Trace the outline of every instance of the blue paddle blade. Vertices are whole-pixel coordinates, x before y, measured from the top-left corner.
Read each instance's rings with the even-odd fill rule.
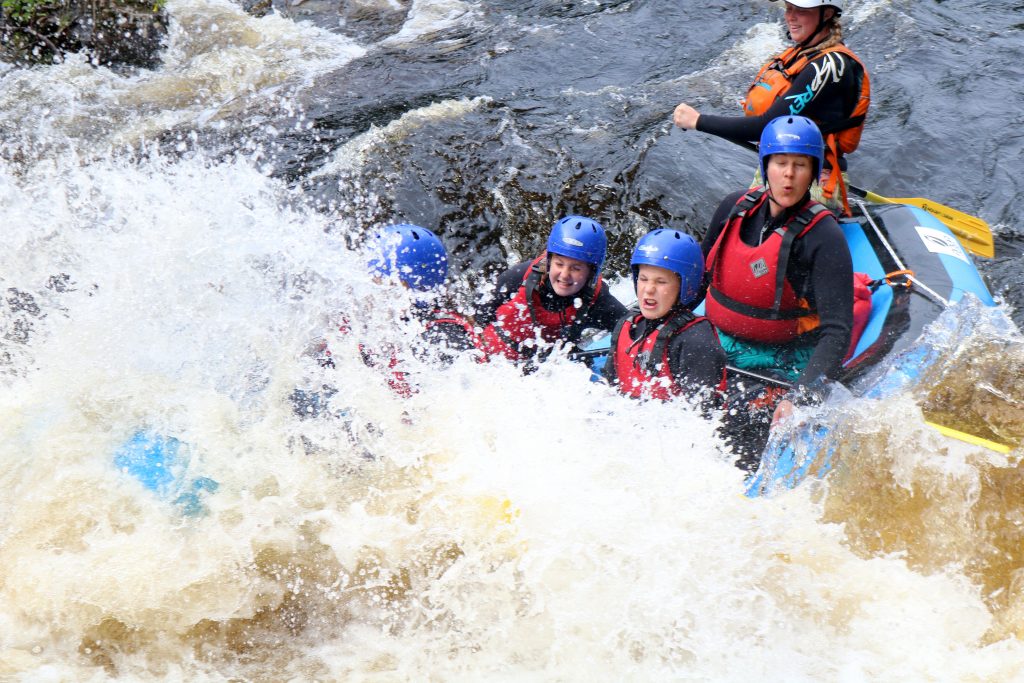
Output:
[[[751,498],[770,495],[782,490],[794,488],[810,475],[822,478],[833,468],[832,457],[836,446],[829,438],[829,428],[820,424],[806,424],[799,427],[795,432],[780,436],[773,434],[762,455],[760,466],[748,482],[745,495]]]
[[[191,481],[189,489],[177,497],[172,503],[181,509],[182,514],[189,516],[197,516],[206,512],[206,508],[202,501],[203,494],[215,492],[219,488],[219,484],[215,481],[206,477],[199,477]]]
[[[207,477],[185,479],[190,459],[188,447],[176,438],[139,430],[115,452],[113,463],[117,469],[131,476],[160,499],[171,501],[184,515],[195,516],[207,512],[202,499],[219,488],[219,483]]]
[[[182,453],[181,442],[175,438],[141,431],[136,433],[117,450],[114,456],[114,464],[119,470],[132,476],[150,491],[165,494],[180,486],[178,479],[188,466],[188,455]]]

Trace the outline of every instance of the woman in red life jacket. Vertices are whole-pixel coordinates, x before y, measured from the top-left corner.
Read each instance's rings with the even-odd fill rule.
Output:
[[[620,320],[612,334],[611,352],[603,370],[604,376],[624,394],[632,397],[668,400],[681,395],[697,397],[705,408],[712,407],[719,392],[724,390],[726,358],[714,329],[707,318],[695,316],[690,308],[700,292],[704,274],[704,260],[700,247],[691,236],[670,228],[659,228],[640,238],[631,258],[631,269],[640,312],[631,310]]]
[[[735,192],[719,205],[702,244],[709,281],[705,312],[719,332],[731,366],[752,370],[771,370],[794,387],[774,410],[773,421],[792,413],[793,403],[820,401],[826,393],[828,381],[837,377],[850,345],[853,320],[853,277],[851,256],[839,224],[832,213],[809,196],[822,162],[823,142],[815,123],[804,117],[789,116],[776,119],[765,128],[760,141],[760,166],[767,183],[763,189]],[[767,357],[769,365],[759,364]]]
[[[843,8],[843,0],[790,0],[785,3],[785,24],[793,45],[771,59],[758,73],[743,103],[743,116],[725,116],[703,115],[687,103],[680,103],[673,112],[674,124],[685,129],[695,129],[738,142],[756,142],[769,122],[783,115],[803,115],[815,121],[824,136],[825,148],[821,194],[828,204],[849,213],[844,182],[838,169],[845,170],[845,155],[854,151],[859,143],[870,101],[870,80],[866,69],[858,57],[844,45],[839,19]]]
[[[493,297],[478,309],[476,320],[482,330],[482,347],[489,356],[503,356],[511,360],[531,362],[540,358],[556,343],[575,344],[585,329],[592,328],[610,331],[625,312],[625,307],[607,291],[600,274],[607,248],[607,239],[603,227],[594,220],[572,214],[555,222],[548,239],[546,251],[531,261],[518,264],[499,276]]]

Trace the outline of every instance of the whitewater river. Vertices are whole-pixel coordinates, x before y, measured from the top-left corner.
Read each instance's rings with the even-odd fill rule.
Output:
[[[662,223],[701,233],[719,198],[750,180],[753,158],[722,140],[669,128],[669,112],[682,99],[708,111],[731,112],[759,62],[783,43],[776,5],[758,0],[480,4],[450,0],[306,2],[257,19],[226,0],[167,0],[172,23],[161,69],[118,73],[73,57],[56,66],[0,70],[0,284],[0,681],[1024,681],[1024,480],[1018,458],[943,438],[924,421],[949,415],[1014,445],[1024,440],[1024,344],[1012,320],[1021,323],[1024,177],[1024,6],[1004,0],[872,0],[848,3],[846,38],[870,66],[876,90],[870,125],[850,170],[857,184],[893,197],[926,196],[988,220],[998,256],[980,265],[1001,305],[989,311],[968,302],[934,334],[945,355],[924,386],[883,400],[852,400],[826,417],[841,436],[838,470],[828,480],[767,499],[750,500],[712,424],[682,405],[641,405],[613,396],[580,365],[557,359],[528,377],[506,364],[461,361],[442,373],[408,359],[419,392],[401,401],[360,358],[358,343],[402,342],[411,331],[395,321],[405,302],[370,284],[354,247],[368,228],[401,219],[436,228],[450,248],[454,296],[466,303],[505,265],[537,253],[554,218],[573,211],[592,215],[611,232],[610,277],[621,277],[636,236]],[[220,486],[199,493],[204,512],[191,516],[114,465],[117,447],[139,430],[176,437],[188,459],[184,480],[208,477]],[[290,398],[297,388],[324,398],[302,415]],[[335,367],[320,367],[311,352],[322,339],[330,345]],[[355,333],[336,332],[343,317]]]

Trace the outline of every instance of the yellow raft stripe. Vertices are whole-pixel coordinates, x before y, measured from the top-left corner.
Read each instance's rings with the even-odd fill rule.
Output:
[[[956,430],[946,426],[926,421],[926,424],[934,428],[944,435],[975,445],[979,445],[1001,453],[1009,453],[1013,447],[980,437]]]

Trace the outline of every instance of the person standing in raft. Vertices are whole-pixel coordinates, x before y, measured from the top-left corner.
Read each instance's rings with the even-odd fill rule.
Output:
[[[694,129],[738,142],[756,142],[767,123],[783,115],[803,115],[815,121],[824,135],[826,147],[820,195],[829,206],[850,214],[842,172],[846,167],[845,155],[858,148],[870,102],[870,78],[862,61],[844,44],[840,19],[843,8],[843,0],[789,0],[785,5],[785,25],[793,45],[774,57],[760,70],[743,103],[743,116],[718,116],[702,114],[687,103],[678,104],[673,113],[673,123],[684,129]]]
[[[720,202],[702,243],[709,285],[705,303],[707,316],[716,327],[730,365],[739,369],[771,374],[793,386],[776,406],[773,396],[751,420],[758,423],[754,431],[767,439],[768,425],[791,414],[794,406],[821,401],[827,394],[829,380],[837,378],[852,341],[854,285],[851,256],[841,228],[831,211],[811,198],[810,189],[819,172],[823,156],[823,138],[814,123],[805,117],[785,116],[768,123],[760,139],[760,172],[768,181],[763,188],[733,193]],[[750,465],[763,446],[764,441],[741,452],[742,463]]]
[[[575,344],[587,328],[610,331],[626,311],[625,307],[608,292],[600,275],[607,248],[607,239],[603,227],[595,221],[581,216],[571,215],[557,221],[550,232],[546,251],[531,261],[517,264],[498,277],[494,296],[477,310],[476,321],[482,328],[482,349],[489,357],[503,356],[513,361],[526,363],[527,369],[556,343]]]
[[[695,397],[706,410],[712,408],[725,387],[726,358],[713,327],[706,317],[695,316],[690,308],[701,292],[704,274],[704,261],[700,246],[688,234],[669,228],[658,228],[639,239],[631,259],[631,268],[639,312],[631,310],[619,321],[611,337],[611,352],[603,370],[604,377],[622,393],[631,397],[667,400],[683,395]]]

